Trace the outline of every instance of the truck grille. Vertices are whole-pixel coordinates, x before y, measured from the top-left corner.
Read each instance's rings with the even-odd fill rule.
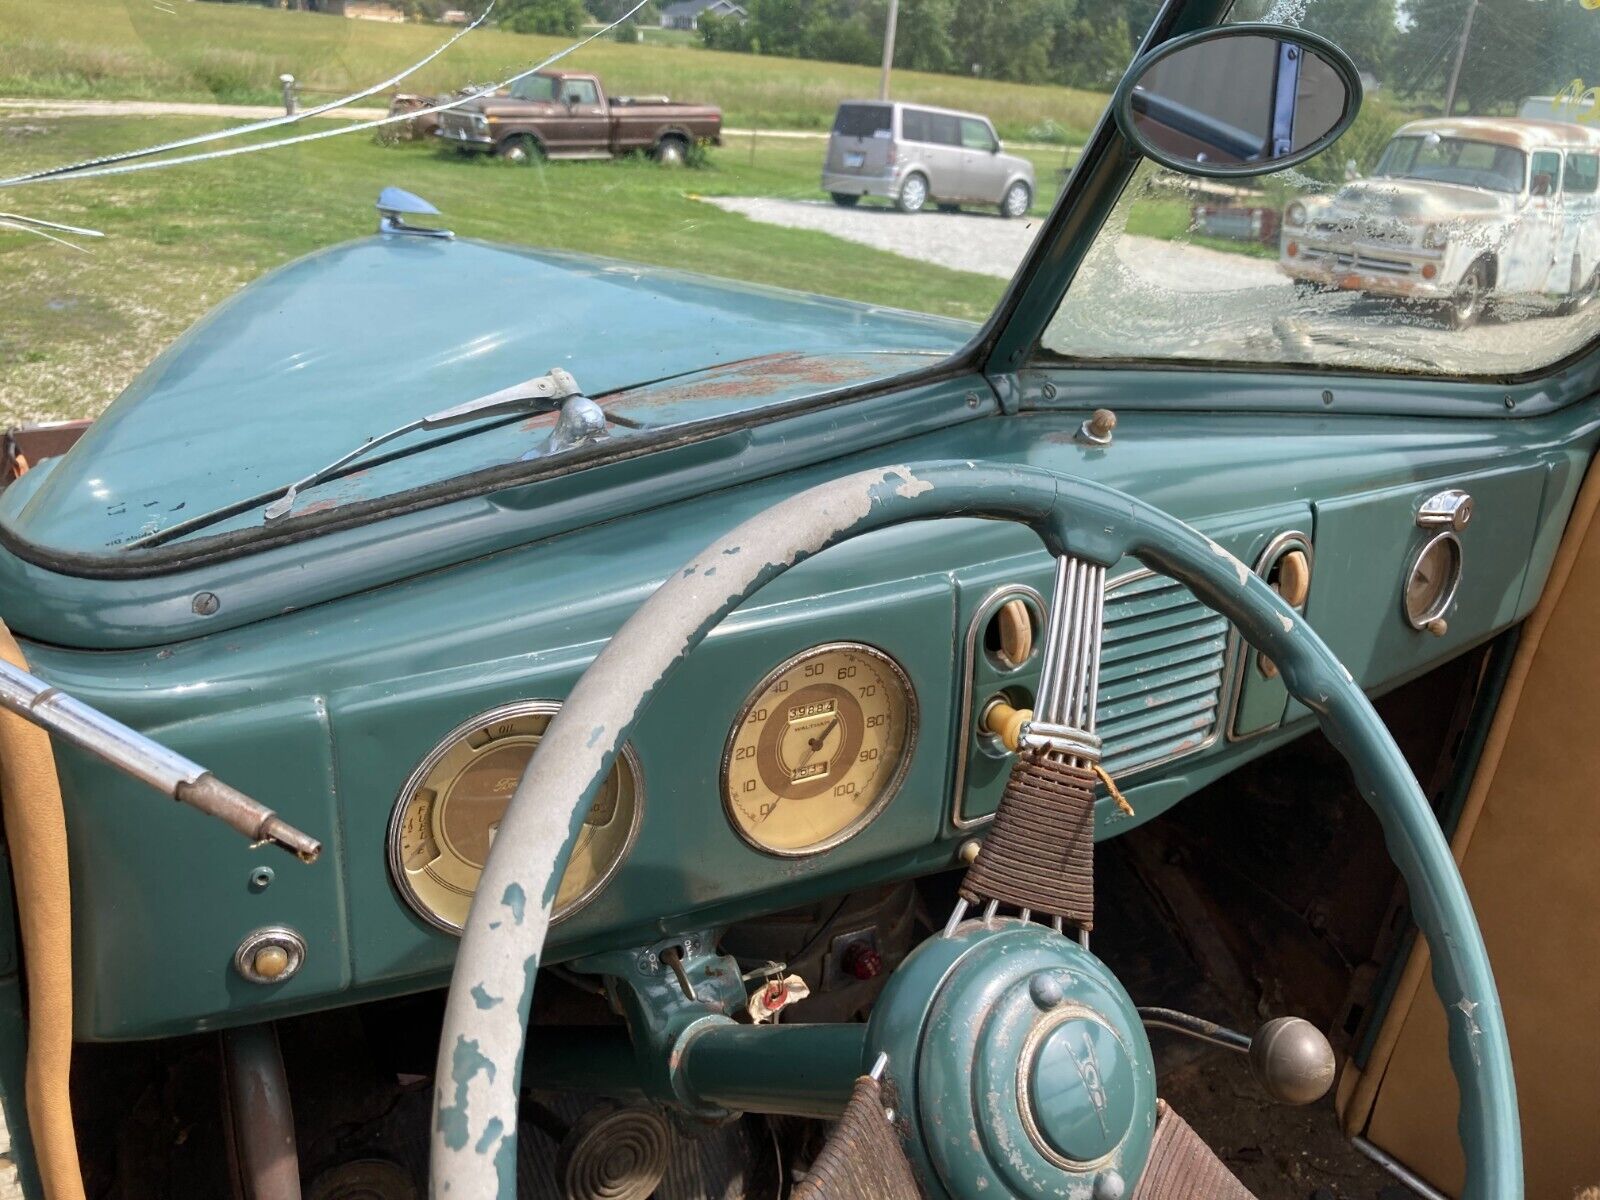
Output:
[[[1108,585],[1105,602],[1102,659],[1096,730],[1103,742],[1103,767],[1118,778],[1195,750],[1210,742],[1218,726],[1229,622],[1196,599],[1186,587],[1165,576],[1140,571]]]

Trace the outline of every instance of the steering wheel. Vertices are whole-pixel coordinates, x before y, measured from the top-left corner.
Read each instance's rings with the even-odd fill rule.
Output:
[[[1232,554],[1172,516],[1103,485],[1034,468],[969,462],[937,462],[860,472],[807,490],[747,520],[667,580],[618,631],[575,687],[533,755],[502,822],[471,907],[450,987],[435,1084],[430,1183],[434,1197],[514,1200],[518,1101],[527,1020],[555,893],[584,817],[636,722],[679,664],[721,619],[769,581],[804,559],[861,534],[910,521],[962,517],[1022,522],[1034,530],[1051,553],[1110,567],[1127,555],[1185,585],[1277,665],[1290,693],[1314,711],[1383,826],[1388,851],[1408,885],[1412,912],[1431,949],[1433,984],[1449,1017],[1449,1051],[1461,1098],[1458,1132],[1467,1163],[1465,1200],[1520,1200],[1523,1194],[1519,1117],[1504,1018],[1473,908],[1438,824],[1404,758],[1350,673],[1299,615]],[[1063,983],[1073,1008],[1112,1030],[1128,1061],[1094,1075],[1094,1112],[1126,1117],[1115,1188],[1095,1182],[1092,1195],[1138,1195],[1157,1118],[1150,1047],[1118,982],[1092,955],[1045,927],[1002,921],[1001,938],[1029,938],[1024,954],[1046,953],[1049,938],[1071,949],[1055,956],[1049,1000],[1059,1005]],[[931,938],[897,970],[880,1005],[894,997],[900,1027],[918,973],[941,979],[940,1004],[959,989],[996,1008],[1010,995],[1006,950],[983,957],[970,951],[983,932],[975,929],[951,938]],[[957,1080],[949,1068],[911,1070],[902,1058],[890,1066],[903,1111],[942,1114],[953,1089],[982,1092],[973,1075],[989,1060],[1015,1052],[993,1044],[980,1047]],[[981,1144],[980,1129],[957,1129],[939,1116],[901,1125],[927,1194],[967,1196],[928,1163]],[[1089,1196],[1091,1178],[1061,1167],[1047,1194]],[[901,1027],[868,1035],[871,1049],[910,1037]],[[924,1026],[936,1008],[930,989],[917,1008]],[[946,968],[957,957],[968,973],[953,984]],[[1023,1076],[1011,1073],[999,1089],[1020,1085]]]

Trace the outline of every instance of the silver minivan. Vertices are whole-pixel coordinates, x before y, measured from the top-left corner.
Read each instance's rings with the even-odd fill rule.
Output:
[[[821,183],[839,206],[852,206],[864,195],[887,197],[903,212],[918,212],[930,201],[946,212],[966,204],[995,206],[1004,217],[1015,218],[1027,214],[1034,196],[1034,171],[1029,160],[1005,153],[990,121],[981,115],[900,102],[847,101],[840,104],[831,133]]]

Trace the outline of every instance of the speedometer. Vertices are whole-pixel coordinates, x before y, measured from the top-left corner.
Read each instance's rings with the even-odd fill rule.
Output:
[[[836,846],[862,830],[892,798],[904,775],[916,737],[917,709],[915,694],[904,671],[893,659],[875,648],[857,643],[834,643],[814,647],[780,664],[759,683],[746,701],[730,733],[724,755],[722,775],[724,802],[731,824],[744,839],[763,852],[787,856],[811,854]]]
[[[550,701],[526,701],[484,713],[452,731],[418,766],[402,790],[389,824],[388,851],[391,874],[406,903],[431,924],[452,932],[460,932],[500,822],[530,758],[560,704]],[[631,748],[626,746],[589,810],[556,895],[551,919],[564,919],[599,893],[626,855],[638,826],[641,804],[638,765]]]

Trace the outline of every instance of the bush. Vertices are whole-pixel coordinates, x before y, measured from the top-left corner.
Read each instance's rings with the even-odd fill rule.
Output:
[[[580,0],[522,0],[503,22],[503,26],[517,33],[572,37],[579,33],[586,19],[586,12]]]

